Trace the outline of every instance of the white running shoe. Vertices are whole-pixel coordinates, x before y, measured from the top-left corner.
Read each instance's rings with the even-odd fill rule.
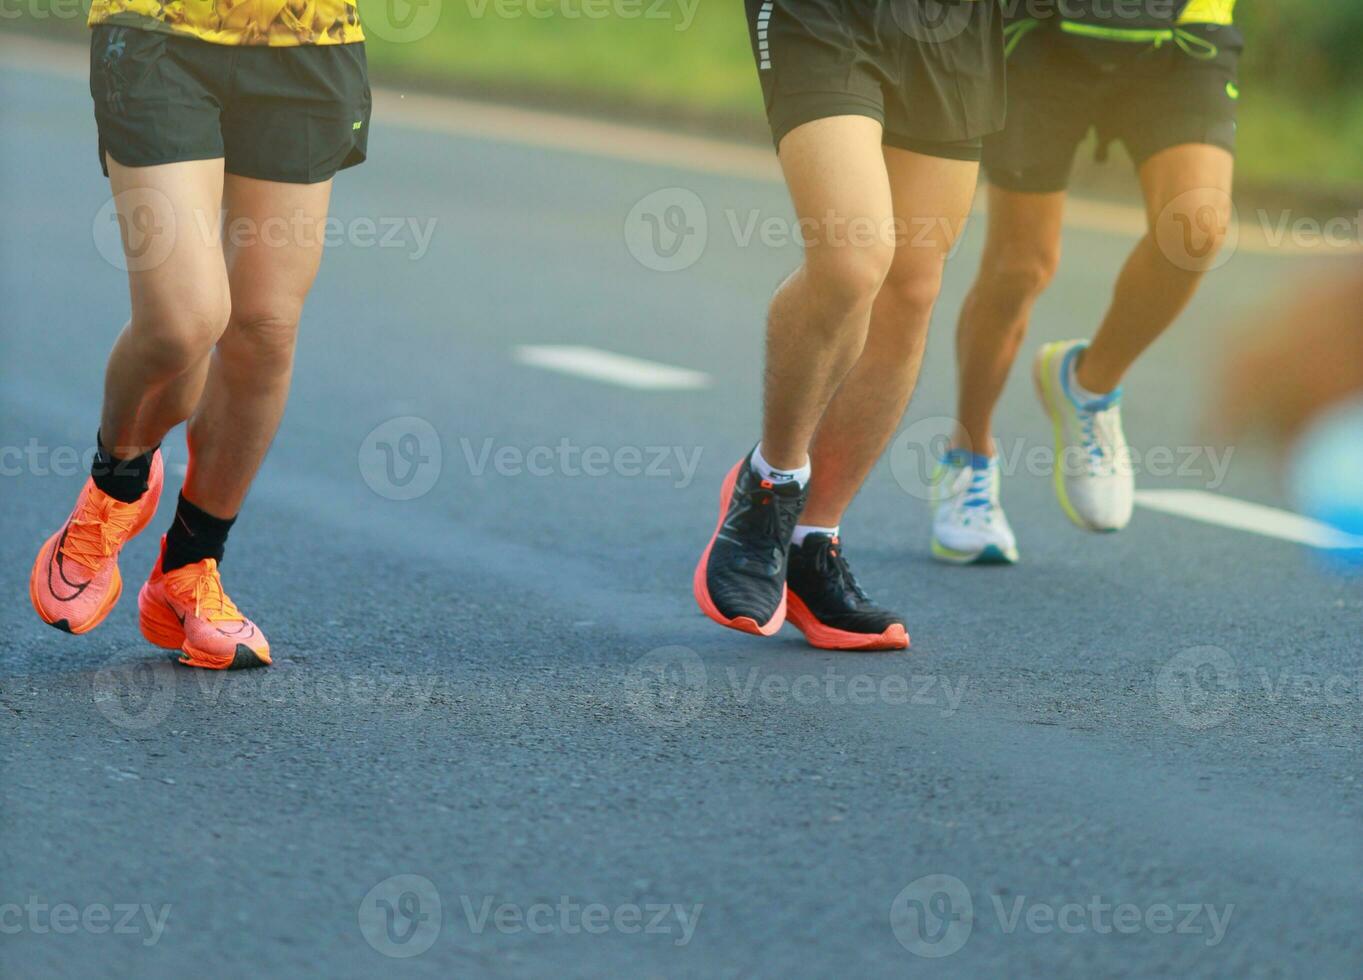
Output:
[[[997,456],[989,459],[954,450],[938,466],[932,482],[932,500],[934,511],[932,554],[936,559],[953,564],[1014,564],[1019,557],[1015,536],[1000,505],[1000,474]]]
[[[1096,402],[1079,403],[1070,392],[1074,361],[1087,344],[1082,341],[1063,341],[1043,345],[1034,362],[1034,378],[1041,403],[1052,423],[1055,447],[1054,487],[1062,507],[1073,522],[1083,529],[1102,532],[1119,531],[1129,523],[1133,511],[1134,475],[1130,453],[1122,430],[1120,408],[1121,388]]]

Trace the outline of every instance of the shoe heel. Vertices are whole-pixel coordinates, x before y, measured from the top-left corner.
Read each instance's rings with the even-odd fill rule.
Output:
[[[139,593],[139,626],[144,638],[154,645],[166,649],[180,650],[186,639],[183,628],[170,610],[148,600],[146,596],[146,586]]]

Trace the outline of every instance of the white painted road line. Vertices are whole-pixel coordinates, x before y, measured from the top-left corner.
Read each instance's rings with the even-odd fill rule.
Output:
[[[1200,521],[1222,527],[1239,530],[1323,549],[1338,550],[1363,548],[1363,538],[1349,535],[1320,522],[1291,512],[1198,490],[1136,491],[1135,500],[1137,504],[1152,510]]]
[[[707,387],[712,383],[710,376],[702,372],[632,357],[585,346],[532,345],[516,347],[514,356],[520,363],[638,390],[695,390]]]

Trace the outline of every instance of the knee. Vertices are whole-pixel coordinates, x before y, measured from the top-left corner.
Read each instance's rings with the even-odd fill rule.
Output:
[[[818,301],[822,302],[830,312],[843,315],[869,309],[875,301],[890,271],[894,255],[892,245],[863,247],[829,247],[808,256],[806,260],[806,273]]]
[[[1176,198],[1176,203],[1160,212],[1153,222],[1152,236],[1166,259],[1182,270],[1199,276],[1215,267],[1227,240],[1232,216],[1229,196],[1216,190],[1202,192],[1186,192]]]
[[[147,361],[168,374],[178,374],[188,370],[209,354],[224,332],[230,316],[227,300],[195,299],[167,305],[161,308],[139,311],[135,314],[132,329],[141,343]]]
[[[294,305],[285,304],[234,310],[218,353],[230,364],[247,366],[253,372],[286,372],[291,368],[295,349],[300,310]]]
[[[1002,256],[991,262],[987,262],[982,270],[977,287],[980,298],[992,305],[1007,311],[1018,311],[1029,305],[1047,289],[1053,280],[1059,263],[1059,252],[1042,252],[1037,254]]]
[[[893,268],[883,284],[879,300],[892,315],[896,322],[904,325],[907,333],[913,333],[912,327],[917,327],[920,332],[925,332],[941,287],[942,273],[940,265],[934,265],[931,269],[913,268],[901,270]]]

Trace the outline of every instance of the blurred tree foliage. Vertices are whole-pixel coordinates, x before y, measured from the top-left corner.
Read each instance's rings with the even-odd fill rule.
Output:
[[[1336,101],[1340,96],[1363,96],[1363,0],[1239,0],[1236,19],[1251,42],[1247,45],[1243,75],[1274,85],[1283,86],[1287,91]]]

